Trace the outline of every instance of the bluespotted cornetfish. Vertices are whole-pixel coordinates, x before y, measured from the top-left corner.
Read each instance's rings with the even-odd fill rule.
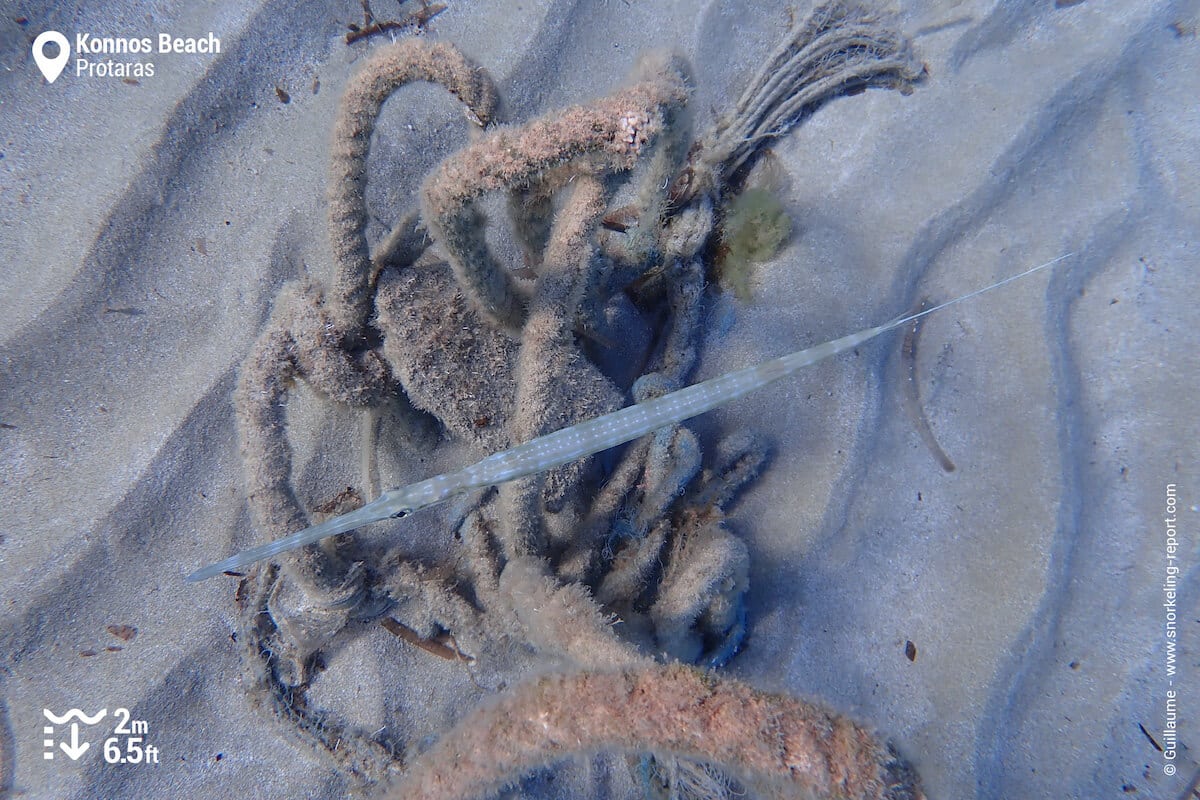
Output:
[[[620,445],[664,427],[678,423],[714,409],[789,376],[800,369],[849,350],[880,335],[1053,266],[1075,254],[1071,253],[919,312],[827,342],[716,377],[535,438],[487,457],[457,472],[445,473],[402,487],[389,489],[363,507],[204,567],[186,577],[188,581],[200,581],[381,520],[401,518],[465,492],[485,488],[548,470]]]

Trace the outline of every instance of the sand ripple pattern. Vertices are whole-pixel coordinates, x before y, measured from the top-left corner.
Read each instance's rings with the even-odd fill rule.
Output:
[[[779,260],[761,270],[753,306],[714,301],[701,378],[893,317],[926,294],[938,301],[1073,250],[1071,269],[928,321],[917,357],[926,417],[958,471],[944,474],[902,412],[900,343],[878,344],[720,412],[725,428],[751,424],[774,442],[777,459],[735,516],[755,563],[748,648],[732,665],[744,680],[822,698],[883,728],[915,759],[931,797],[1118,797],[1124,784],[1149,797],[1176,797],[1196,768],[1183,754],[1173,779],[1139,727],[1159,731],[1164,714],[1163,524],[1166,484],[1177,484],[1191,554],[1180,577],[1183,620],[1200,613],[1194,506],[1200,503],[1196,274],[1200,173],[1200,10],[1194,2],[900,2],[899,19],[929,65],[930,79],[909,98],[883,92],[832,106],[774,148],[794,187],[784,199],[797,231]],[[306,268],[320,277],[329,263],[322,204],[331,109],[354,64],[340,36],[359,4],[225,3],[156,14],[154,29],[219,33],[221,56],[168,62],[140,85],[62,80],[46,88],[28,63],[28,41],[42,29],[86,30],[144,16],[113,2],[68,12],[51,3],[26,3],[27,27],[5,22],[0,38],[0,254],[0,601],[0,789],[29,798],[221,796],[340,797],[341,778],[249,707],[240,689],[230,583],[183,584],[184,573],[250,543],[230,399],[236,372],[282,283]],[[514,119],[596,95],[620,82],[637,51],[674,43],[697,65],[697,110],[725,104],[775,40],[787,4],[589,3],[549,0],[486,17],[477,5],[451,1],[433,28],[493,70]],[[401,214],[430,166],[460,144],[454,107],[431,96],[384,113],[371,206]],[[140,768],[42,760],[42,707],[58,712],[122,706],[149,722],[164,763]],[[421,660],[383,643],[364,647],[358,682],[340,699],[370,727],[387,710],[428,705]],[[310,407],[311,440],[296,449],[301,484],[316,494],[354,472],[339,443],[357,435],[352,415]],[[1183,651],[1175,681],[1185,706],[1180,742],[1200,736],[1195,652]],[[461,712],[439,697],[411,733],[428,734]],[[419,671],[409,686],[378,685],[400,668]],[[138,629],[130,642],[106,632],[117,623]]]

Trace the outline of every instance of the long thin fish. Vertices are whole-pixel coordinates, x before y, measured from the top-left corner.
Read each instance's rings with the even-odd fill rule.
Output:
[[[1001,287],[1052,266],[1074,254],[1070,253],[939,305],[825,343],[722,375],[665,395],[612,412],[542,436],[490,456],[458,472],[446,473],[403,487],[390,489],[362,508],[241,553],[192,573],[186,580],[196,582],[225,572],[239,570],[253,563],[387,518],[400,518],[463,493],[526,477],[617,446],[669,425],[675,424],[726,404],[822,360],[851,349],[875,337],[943,309]]]

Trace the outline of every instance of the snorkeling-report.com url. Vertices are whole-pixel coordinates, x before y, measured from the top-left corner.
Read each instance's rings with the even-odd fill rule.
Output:
[[[1176,484],[1168,483],[1165,488],[1164,529],[1165,573],[1163,585],[1163,597],[1165,646],[1163,650],[1166,684],[1162,737],[1163,773],[1168,776],[1176,775],[1177,741],[1177,730],[1179,723],[1179,692],[1175,685],[1179,614],[1178,610],[1181,566],[1181,556],[1177,488]]]

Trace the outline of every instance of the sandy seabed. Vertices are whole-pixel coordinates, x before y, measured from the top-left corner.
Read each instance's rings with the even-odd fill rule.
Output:
[[[895,24],[913,38],[930,76],[911,96],[875,91],[836,101],[772,148],[791,178],[783,200],[794,226],[787,248],[755,275],[752,303],[713,293],[698,377],[706,377],[892,318],[920,295],[942,300],[1069,252],[1076,255],[1051,272],[928,319],[916,358],[925,414],[956,471],[942,471],[904,411],[900,339],[877,342],[696,421],[701,436],[752,427],[772,443],[772,465],[734,509],[731,525],[752,552],[748,641],[727,671],[761,687],[821,698],[892,737],[920,770],[930,798],[1179,798],[1197,770],[1200,480],[1196,277],[1200,272],[1200,3],[894,1]],[[346,24],[361,20],[359,3],[108,3],[8,3],[0,20],[0,594],[0,793],[21,798],[342,796],[348,785],[328,763],[245,702],[234,632],[233,580],[184,584],[186,573],[254,542],[242,484],[231,397],[238,370],[284,281],[329,271],[323,204],[330,130],[341,86],[377,40],[345,45]],[[480,4],[449,0],[427,35],[455,43],[494,75],[512,121],[596,97],[620,85],[639,52],[673,47],[693,63],[698,121],[735,98],[787,24],[786,3],[540,1]],[[343,653],[328,700],[365,727],[402,716],[417,736],[430,736],[465,711],[427,660],[380,630]],[[460,112],[434,90],[413,88],[385,108],[372,157],[371,210],[383,222],[412,207],[421,178],[466,137]],[[31,40],[45,29],[101,35],[220,37],[220,54],[154,54],[152,77],[64,76],[48,86],[30,59]],[[46,744],[44,709],[86,711],[128,709],[159,753],[158,765],[105,764],[100,743],[74,763]],[[316,482],[354,462],[354,415],[313,405],[296,416],[297,466]],[[1174,500],[1178,544],[1176,672],[1168,675],[1167,505]],[[1169,690],[1177,693],[1175,758],[1162,751]],[[580,771],[562,782],[532,781],[528,792],[567,797]]]

